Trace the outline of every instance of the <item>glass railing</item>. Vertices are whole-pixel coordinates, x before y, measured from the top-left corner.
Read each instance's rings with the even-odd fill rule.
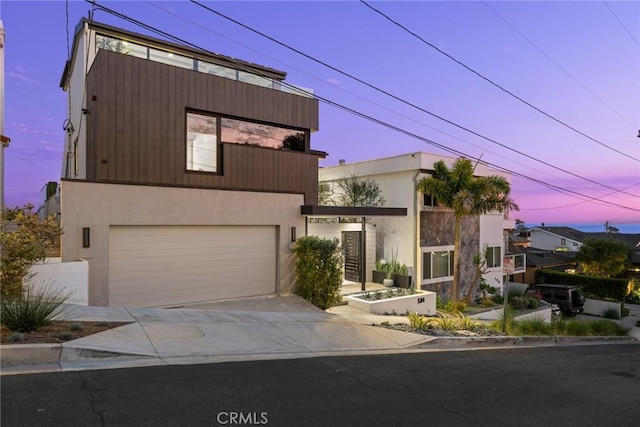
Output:
[[[127,41],[104,35],[96,34],[96,49],[104,49],[119,53],[196,71],[250,84],[310,98],[314,98],[314,90],[265,77],[252,73],[211,63],[205,61]]]

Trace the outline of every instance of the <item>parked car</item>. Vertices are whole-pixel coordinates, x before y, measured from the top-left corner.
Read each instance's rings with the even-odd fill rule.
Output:
[[[582,312],[584,309],[585,297],[577,286],[569,285],[545,284],[537,284],[529,287],[527,291],[528,294],[540,293],[541,299],[551,304],[557,305],[560,312],[565,315],[572,316]]]

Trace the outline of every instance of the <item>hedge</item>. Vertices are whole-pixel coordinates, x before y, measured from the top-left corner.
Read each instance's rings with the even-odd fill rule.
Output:
[[[616,301],[623,302],[629,291],[629,286],[630,282],[628,279],[612,278],[606,278],[566,273],[548,269],[540,269],[535,271],[535,283],[540,284],[545,283],[552,284],[571,285],[578,286],[587,297],[597,299],[611,299]]]

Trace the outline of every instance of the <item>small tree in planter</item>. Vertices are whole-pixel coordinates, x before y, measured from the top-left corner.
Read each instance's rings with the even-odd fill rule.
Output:
[[[338,239],[329,240],[320,238],[316,236],[306,236],[297,240],[295,252],[297,259],[295,270],[297,278],[296,294],[300,296],[323,310],[335,305],[342,300],[339,292],[342,282],[342,275],[343,259]]]

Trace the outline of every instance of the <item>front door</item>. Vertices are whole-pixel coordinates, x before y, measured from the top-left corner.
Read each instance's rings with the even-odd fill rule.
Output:
[[[361,263],[361,231],[342,231],[342,244],[344,252],[345,270],[345,279],[350,281],[359,282],[361,281],[361,273],[360,269]]]

